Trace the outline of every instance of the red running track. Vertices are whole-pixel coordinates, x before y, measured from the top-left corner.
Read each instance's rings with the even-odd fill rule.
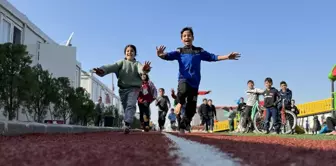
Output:
[[[181,136],[193,141],[214,146],[221,150],[223,152],[227,153],[234,158],[239,158],[241,165],[260,166],[319,166],[336,165],[336,140],[318,140],[300,139],[275,137],[259,136],[238,136],[230,135],[208,134],[193,133],[187,135]]]
[[[135,132],[128,135],[116,132],[105,132],[103,133],[67,134],[47,135],[39,134],[22,136],[8,137],[4,137],[0,136],[0,165],[3,166],[7,165],[44,166],[73,166],[77,165],[84,166],[91,166],[95,165],[104,166],[121,166],[125,165],[130,166],[134,165],[139,166],[171,166],[176,165],[176,161],[177,157],[171,156],[169,154],[171,142],[162,134],[156,132],[146,133],[137,133]]]
[[[126,135],[116,132],[73,134],[43,135],[39,134],[13,137],[0,137],[0,166],[5,165],[18,165],[35,166],[39,165],[48,166],[77,166],[75,165],[88,166],[96,165],[105,166],[134,166],[132,165],[140,166],[144,165],[149,166],[171,166],[180,165],[181,160],[177,156],[173,156],[169,153],[177,150],[176,145],[164,135],[157,132],[144,133],[136,132]],[[240,136],[209,134],[191,133],[180,137],[207,145],[215,147],[219,149],[218,153],[223,152],[240,161],[241,165],[260,166],[316,166],[333,165],[336,157],[336,141],[332,140],[319,140],[295,139],[276,137],[250,136]],[[193,151],[187,155],[195,156],[194,153],[200,153],[197,151]],[[184,148],[189,148],[191,144],[186,143]],[[203,157],[212,154],[206,154],[202,153]],[[195,162],[201,165],[201,162]]]

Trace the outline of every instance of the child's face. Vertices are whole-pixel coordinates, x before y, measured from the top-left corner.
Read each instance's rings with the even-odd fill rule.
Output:
[[[212,101],[210,99],[208,102],[208,105],[212,105]]]
[[[189,31],[184,31],[182,34],[181,38],[184,45],[187,46],[192,46],[192,45],[194,38],[191,32]]]
[[[203,100],[203,104],[207,104],[207,100]]]
[[[125,55],[127,60],[134,60],[135,56],[135,51],[130,47],[129,46],[126,50]]]
[[[164,95],[164,92],[161,88],[159,91],[159,95],[162,96]]]
[[[285,91],[287,89],[287,85],[285,84],[281,84],[280,86],[283,91]]]
[[[146,81],[147,77],[147,75],[146,74],[142,74],[141,79],[142,77],[142,81]]]
[[[269,89],[272,87],[272,83],[268,81],[265,81],[265,86],[268,90]]]
[[[251,82],[250,83],[249,81],[248,86],[251,90],[254,86],[255,85]]]

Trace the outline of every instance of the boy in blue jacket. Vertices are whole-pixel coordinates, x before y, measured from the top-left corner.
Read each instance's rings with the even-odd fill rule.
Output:
[[[178,84],[177,103],[178,103],[175,108],[175,113],[178,114],[181,110],[182,105],[186,104],[186,109],[185,116],[181,119],[180,126],[180,132],[183,133],[186,128],[190,123],[196,111],[197,103],[197,99],[199,86],[201,79],[201,61],[207,61],[209,62],[225,60],[238,60],[240,54],[236,52],[233,52],[227,55],[216,55],[208,52],[204,50],[200,47],[193,46],[194,35],[193,31],[191,27],[184,27],[181,32],[181,39],[184,45],[184,47],[179,48],[175,51],[164,53],[166,47],[162,45],[156,48],[158,56],[162,59],[169,61],[177,60],[179,64]]]

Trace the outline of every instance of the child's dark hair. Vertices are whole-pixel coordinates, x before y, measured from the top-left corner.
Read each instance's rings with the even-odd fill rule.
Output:
[[[280,87],[282,85],[286,85],[288,84],[284,81],[281,81],[280,83]]]
[[[212,102],[212,99],[209,99],[207,100]]]
[[[149,81],[149,77],[148,74],[143,74],[145,73],[141,74],[146,76],[146,77],[145,81]]]
[[[268,77],[267,77],[264,82],[268,82],[272,84],[273,84],[273,82],[272,78]]]
[[[163,88],[159,88],[159,90],[162,90],[160,91],[165,92],[165,89]]]
[[[137,53],[137,50],[135,46],[135,45],[130,44],[128,45],[124,48],[124,54],[126,54],[126,51],[128,47],[131,47],[134,51],[136,57]]]
[[[254,81],[252,80],[248,80],[247,84],[251,83],[254,84]]]
[[[204,97],[203,102],[208,100],[205,98]]]
[[[181,31],[180,33],[182,38],[182,36],[183,32],[188,31],[192,34],[193,37],[194,35],[192,28],[193,27],[184,27]]]

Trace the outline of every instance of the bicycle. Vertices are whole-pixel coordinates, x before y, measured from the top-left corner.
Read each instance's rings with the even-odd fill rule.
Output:
[[[259,96],[258,94],[256,103],[253,105],[252,110],[251,117],[253,124],[253,126],[256,132],[259,133],[266,133],[265,127],[266,123],[265,121],[266,115],[266,109],[262,106],[259,103]],[[269,127],[270,126],[269,130],[271,130],[273,126],[273,119],[271,119],[270,123]],[[250,124],[249,128],[251,128],[252,124]]]
[[[280,127],[282,135],[283,134],[294,134],[295,132],[295,128],[297,124],[297,117],[292,108],[290,110],[286,109],[284,102],[284,100],[282,100],[282,109],[280,110],[281,122],[281,127]],[[295,106],[290,106],[293,107]]]

